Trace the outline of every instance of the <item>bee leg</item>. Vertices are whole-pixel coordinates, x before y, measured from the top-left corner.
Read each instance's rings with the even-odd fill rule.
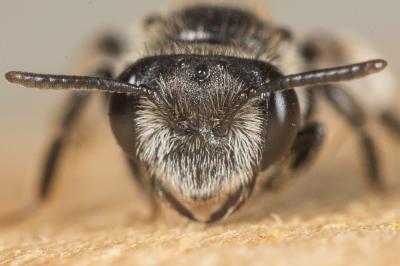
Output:
[[[373,138],[366,128],[366,119],[365,114],[352,97],[344,90],[339,87],[330,85],[324,87],[325,96],[334,107],[347,121],[354,129],[359,139],[359,145],[363,154],[364,166],[366,170],[366,176],[368,181],[373,188],[377,190],[382,190],[384,186],[380,170],[379,160],[375,142]]]
[[[160,213],[159,212],[159,206],[155,198],[154,191],[152,188],[151,183],[146,181],[144,178],[145,174],[146,175],[137,162],[138,161],[128,158],[127,157],[127,162],[131,172],[132,176],[132,177],[142,193],[151,205],[151,215],[150,219],[156,219]]]
[[[40,180],[39,195],[39,200],[42,201],[48,198],[49,190],[55,178],[57,167],[62,156],[62,153],[66,146],[74,129],[74,127],[92,94],[93,93],[73,93],[67,101],[66,105],[63,110],[65,110],[62,116],[59,126],[58,132],[50,144],[42,171]],[[97,70],[93,75],[104,77],[112,77],[111,69],[106,66]]]
[[[29,202],[28,206],[25,206],[22,210],[18,210],[12,213],[9,213],[0,218],[2,225],[10,225],[21,220],[37,210],[42,202],[47,199],[52,184],[55,176],[58,164],[62,156],[62,152],[67,144],[75,123],[91,95],[90,93],[75,93],[70,96],[63,110],[65,110],[60,123],[58,132],[51,142],[45,158],[43,167],[41,170],[40,178],[37,195],[34,201]]]
[[[75,127],[74,127],[88,101],[91,97],[93,93],[74,93],[69,96],[63,109],[64,111],[60,120],[58,132],[56,134],[53,138],[48,148],[40,174],[38,189],[38,191],[34,200],[30,202],[20,210],[13,211],[12,213],[7,213],[0,218],[0,225],[11,225],[22,220],[36,211],[40,206],[48,197],[55,178],[57,169],[64,150],[68,144],[69,139]]]
[[[388,129],[399,137],[400,137],[400,120],[396,118],[394,114],[390,112],[383,112],[380,117],[381,121],[383,124]]]
[[[87,93],[72,94],[68,100],[66,105],[64,109],[65,111],[61,120],[58,132],[52,141],[48,149],[44,165],[42,169],[40,180],[39,193],[39,200],[41,201],[46,199],[49,193],[49,190],[54,180],[58,164],[62,156],[62,152],[67,144],[75,123],[79,117],[91,94]]]
[[[54,138],[48,150],[43,168],[42,169],[39,191],[39,200],[42,201],[46,199],[49,193],[50,188],[56,173],[57,166],[62,155],[63,150],[67,144],[76,123],[89,99],[92,94],[90,93],[75,93],[70,96],[64,109],[64,113],[62,116],[59,131]],[[97,54],[105,57],[109,60],[118,56],[123,52],[123,44],[118,37],[111,33],[108,33],[101,36],[93,46],[97,50]],[[112,78],[113,74],[112,68],[107,62],[104,66],[99,68],[92,72],[92,75],[100,77]],[[103,98],[108,99],[108,96]]]
[[[1,224],[11,224],[20,220],[37,210],[41,203],[47,199],[56,174],[57,167],[62,156],[62,154],[74,129],[75,125],[92,94],[90,93],[75,93],[68,97],[64,111],[60,120],[58,132],[51,142],[46,154],[43,166],[41,171],[37,198],[22,210],[19,210],[0,218]],[[108,62],[122,53],[124,49],[124,44],[115,34],[109,33],[98,38],[93,46],[97,54],[104,57],[106,62]],[[98,69],[91,74],[93,75],[103,77],[112,77],[112,68],[106,64],[104,67]]]
[[[266,190],[274,190],[278,189],[285,183],[286,179],[291,178],[293,173],[302,170],[310,164],[316,156],[320,149],[324,140],[325,136],[325,126],[317,122],[312,122],[307,125],[299,132],[293,145],[290,158],[288,159],[289,163],[289,169],[286,170],[290,173],[285,172],[281,172],[273,174],[271,178],[265,183],[264,188]]]
[[[319,123],[315,122],[309,124],[301,130],[298,134],[294,144],[292,148],[292,151],[294,155],[290,168],[295,171],[299,170],[304,167],[308,164],[313,160],[320,149],[321,146],[325,137],[325,127]]]

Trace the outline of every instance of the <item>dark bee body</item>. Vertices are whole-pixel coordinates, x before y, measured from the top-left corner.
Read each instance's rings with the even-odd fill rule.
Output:
[[[128,53],[123,56],[129,63],[115,80],[108,77],[112,71],[96,71],[100,78],[51,76],[17,72],[11,72],[6,76],[8,80],[30,87],[53,88],[97,89],[111,93],[109,114],[112,128],[117,141],[125,153],[135,178],[150,197],[154,194],[187,218],[198,221],[213,222],[227,216],[239,208],[251,195],[256,184],[270,188],[285,175],[295,173],[309,163],[319,149],[324,137],[324,127],[316,122],[310,122],[314,109],[315,96],[312,90],[294,90],[297,86],[325,85],[330,82],[350,80],[380,71],[386,66],[386,61],[376,60],[337,68],[317,70],[296,75],[287,75],[291,73],[310,70],[319,58],[312,46],[300,47],[293,39],[289,31],[281,28],[249,11],[233,7],[206,5],[196,5],[175,12],[165,17],[153,17],[146,20],[146,55],[138,60]],[[380,182],[373,141],[356,115],[361,109],[341,90],[331,86],[325,88],[326,94],[336,107],[355,127],[365,145],[366,161],[370,164],[369,173],[370,180],[376,185]],[[50,151],[43,178],[42,197],[47,195],[48,186],[52,180],[58,156],[63,143],[57,142]],[[68,117],[68,124],[73,123],[74,118]],[[65,139],[65,132],[60,138]]]
[[[170,163],[187,158],[195,159],[190,163],[183,163],[173,186],[167,181],[161,181],[162,177],[154,171],[157,165],[163,172],[166,157],[157,163],[147,157],[146,161],[151,161],[146,171],[151,173],[160,196],[184,215],[192,219],[215,221],[237,208],[251,195],[259,170],[265,169],[287,153],[299,127],[299,104],[294,90],[279,92],[265,97],[256,103],[257,109],[251,111],[252,116],[270,117],[257,125],[247,124],[251,127],[257,127],[268,140],[273,140],[277,145],[271,146],[260,140],[252,145],[253,159],[241,181],[233,180],[230,168],[239,175],[239,170],[229,165],[229,159],[224,156],[218,157],[218,149],[225,145],[224,150],[235,143],[218,143],[224,136],[217,131],[223,117],[215,112],[227,113],[224,109],[232,107],[231,97],[235,96],[242,85],[237,80],[249,87],[259,87],[267,80],[275,79],[283,75],[272,65],[258,59],[253,47],[268,47],[268,36],[273,36],[276,32],[268,31],[271,27],[253,15],[242,10],[223,7],[199,6],[182,10],[159,22],[156,41],[147,45],[155,50],[169,46],[175,56],[158,55],[140,60],[120,74],[119,79],[128,82],[133,78],[137,85],[145,83],[172,96],[164,95],[164,102],[182,102],[173,109],[180,109],[184,104],[191,107],[181,110],[183,117],[179,117],[186,123],[190,122],[192,126],[177,129],[175,124],[170,127],[181,131],[199,135],[199,139],[187,139],[175,145],[187,146],[172,153]],[[134,112],[129,112],[133,99],[128,96],[116,95],[111,98],[111,121],[114,121],[114,109],[117,109],[116,117],[120,117],[121,113],[137,115],[126,118],[126,121],[145,119],[139,102]],[[112,123],[114,132],[121,132],[120,124],[127,132],[122,135],[132,137],[128,132],[136,132],[139,124],[131,124],[130,128],[126,127],[127,122],[121,123],[117,118],[118,122]],[[158,151],[151,156],[165,156],[160,150],[166,149],[161,143],[157,142],[141,149],[132,159],[140,162],[143,153],[152,146],[158,146]],[[138,150],[138,140],[120,138],[116,135],[122,147],[129,153],[133,150]],[[162,88],[157,80],[145,80],[159,74],[170,87]],[[207,214],[202,218],[196,217],[200,211],[192,212],[193,204],[198,208],[201,204]],[[172,114],[167,121],[173,121],[175,112],[162,104],[157,109],[166,108],[165,113]],[[234,57],[233,54],[242,54],[245,50],[250,59]],[[244,151],[237,149],[226,156],[235,157]],[[149,125],[159,117],[147,115],[151,117],[144,122]],[[226,174],[218,175],[212,172],[223,172],[226,168]],[[216,46],[221,51],[214,56]],[[153,115],[157,110],[145,110]],[[205,125],[193,126],[204,121]],[[192,147],[197,141],[200,147]],[[211,154],[197,157],[196,154]],[[250,136],[255,140],[261,136]],[[258,57],[268,56],[265,52]],[[194,116],[189,122],[187,116]],[[215,101],[219,96],[223,101]],[[258,145],[266,146],[261,150]],[[251,135],[252,131],[243,134]],[[216,141],[217,145],[209,144]],[[150,137],[145,137],[147,143]],[[121,106],[128,108],[124,110]]]
[[[252,14],[246,12],[242,10],[227,7],[205,6],[199,6],[183,10],[171,16],[171,23],[168,25],[174,30],[171,32],[167,32],[166,41],[174,41],[201,44],[199,43],[226,45],[235,45],[240,44],[247,45],[251,42],[256,42],[261,44],[264,40],[260,37],[268,33],[268,26]]]

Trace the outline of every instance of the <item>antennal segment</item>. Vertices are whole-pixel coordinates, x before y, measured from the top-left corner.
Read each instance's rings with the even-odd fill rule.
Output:
[[[84,76],[55,75],[31,73],[27,72],[12,71],[5,74],[5,78],[10,82],[16,84],[29,88],[48,89],[78,90],[97,90],[110,93],[139,94],[138,95],[154,98],[155,95],[155,91],[145,86],[138,86],[112,79]]]
[[[316,70],[292,75],[286,76],[276,80],[273,80],[259,87],[249,91],[246,98],[250,99],[267,92],[273,92],[291,89],[304,86],[312,86],[321,85],[338,82],[347,81],[360,78],[382,71],[387,65],[387,61],[380,59],[374,60],[339,67]]]
[[[229,122],[243,105],[244,106],[248,101],[261,95],[264,93],[271,93],[280,91],[293,89],[297,87],[322,85],[332,83],[352,80],[360,78],[382,71],[387,66],[387,62],[381,59],[377,59],[355,64],[331,68],[322,69],[285,76],[275,80],[272,80],[256,88],[241,92],[237,99],[232,112],[229,112],[226,116],[225,120]]]

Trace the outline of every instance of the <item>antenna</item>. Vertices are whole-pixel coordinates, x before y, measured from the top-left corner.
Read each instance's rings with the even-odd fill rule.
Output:
[[[245,105],[248,101],[265,93],[271,93],[279,91],[290,90],[298,87],[309,86],[324,85],[326,84],[352,80],[360,78],[382,71],[387,65],[387,61],[380,59],[372,60],[349,65],[331,68],[321,69],[295,74],[286,76],[267,82],[260,86],[246,91],[242,91],[238,97],[233,110],[226,115],[226,120],[231,120],[241,107]]]
[[[80,90],[96,90],[111,93],[135,94],[153,99],[154,99],[156,92],[148,87],[142,85],[138,86],[129,83],[107,78],[92,77],[86,76],[51,75],[47,74],[42,74],[14,71],[5,73],[5,77],[9,82],[29,88],[45,89]]]
[[[377,59],[359,63],[331,68],[322,69],[285,76],[276,80],[272,80],[254,89],[248,91],[245,96],[246,102],[251,99],[267,92],[273,92],[292,89],[297,87],[322,85],[326,84],[352,80],[360,78],[382,71],[387,66],[387,62],[381,59]]]

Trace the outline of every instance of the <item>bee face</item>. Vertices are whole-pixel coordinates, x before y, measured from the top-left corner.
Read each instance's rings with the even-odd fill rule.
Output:
[[[271,77],[280,75],[275,69],[265,70],[270,67],[257,61],[239,60],[227,57],[207,57],[183,56],[144,59],[132,66],[120,76],[122,80],[143,83],[157,91],[157,98],[154,102],[146,98],[130,98],[132,115],[129,123],[134,124],[130,130],[134,144],[130,145],[128,152],[136,157],[146,165],[151,176],[169,190],[185,199],[206,200],[236,192],[240,187],[252,182],[259,168],[264,141],[263,136],[266,121],[262,118],[265,111],[263,103],[258,99],[253,100],[242,106],[233,114],[237,100],[241,93],[247,89],[256,86],[257,80],[263,81],[267,72]],[[242,71],[242,65],[251,65],[253,69],[247,72]],[[116,103],[119,109],[122,103]]]
[[[220,56],[198,56],[178,55],[142,59],[130,67],[120,76],[121,80],[135,84],[142,84],[153,89],[157,96],[153,98],[118,95],[111,96],[111,123],[118,141],[130,157],[141,162],[146,169],[161,197],[173,203],[175,209],[185,209],[182,214],[191,217],[188,213],[199,214],[198,210],[192,209],[201,205],[207,206],[212,202],[220,203],[229,202],[230,208],[211,205],[205,213],[205,219],[195,218],[206,221],[219,218],[231,208],[236,208],[249,196],[259,171],[275,162],[288,152],[297,131],[296,125],[299,116],[298,103],[294,91],[285,91],[254,98],[242,105],[238,105],[238,100],[248,91],[266,80],[274,80],[282,76],[277,69],[270,65],[254,60],[249,60]],[[221,214],[212,212],[219,209],[225,209]],[[179,203],[186,206],[180,208]]]

